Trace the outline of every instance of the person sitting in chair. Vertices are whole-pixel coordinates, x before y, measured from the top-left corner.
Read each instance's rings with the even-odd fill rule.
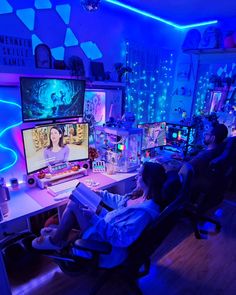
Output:
[[[219,156],[223,151],[225,147],[224,142],[228,135],[228,131],[227,127],[223,124],[218,124],[211,127],[204,135],[204,144],[206,145],[206,149],[201,152],[196,156],[188,162],[193,166],[194,172],[194,176],[191,187],[192,194],[191,195],[191,201],[195,202],[199,196],[202,191],[206,193],[211,190],[211,182],[209,176],[209,170],[208,168],[210,163],[214,158]]]
[[[163,167],[159,163],[145,162],[138,172],[136,191],[140,189],[143,193],[134,199],[131,194],[123,195],[113,194],[106,191],[98,191],[104,203],[114,210],[109,211],[104,208],[100,208],[96,213],[87,208],[79,206],[79,204],[70,200],[65,210],[61,221],[57,229],[44,228],[41,232],[41,236],[33,240],[32,245],[34,248],[44,250],[61,250],[67,243],[68,236],[71,230],[74,226],[79,224],[83,239],[88,239],[108,242],[113,246],[111,254],[107,255],[101,255],[100,261],[100,265],[104,267],[112,267],[121,263],[127,257],[127,247],[133,243],[147,226],[157,219],[161,211],[175,198],[173,193],[173,199],[168,200],[162,198],[162,191],[163,185],[167,179],[167,175]],[[176,178],[176,185],[180,189],[180,181]],[[176,186],[173,191],[177,192]]]

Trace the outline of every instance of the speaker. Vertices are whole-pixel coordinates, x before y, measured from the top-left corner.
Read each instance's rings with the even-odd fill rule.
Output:
[[[23,177],[25,182],[28,187],[35,187],[36,185],[36,181],[33,175],[24,175],[24,177]]]
[[[81,161],[80,160],[79,165],[81,168],[89,169],[90,168],[89,161],[90,160],[83,160],[85,161]]]

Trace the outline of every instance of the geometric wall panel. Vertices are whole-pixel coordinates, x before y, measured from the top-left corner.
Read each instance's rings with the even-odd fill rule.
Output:
[[[102,54],[98,47],[94,42],[90,41],[86,42],[84,42],[80,44],[80,46],[87,57],[92,60],[98,59],[102,57]]]
[[[50,1],[48,0],[35,0],[35,5],[36,9],[48,9],[52,8],[52,5]]]
[[[64,22],[64,23],[68,25],[70,21],[70,17],[71,7],[69,4],[64,4],[66,5],[58,5],[56,6],[56,10],[57,12]]]
[[[42,44],[43,42],[36,36],[38,35],[32,34],[32,51],[34,55],[35,48],[38,44]]]
[[[33,31],[34,29],[35,12],[32,8],[28,8],[26,9],[17,10],[16,13],[16,14],[22,22],[26,25],[29,30]]]
[[[13,10],[12,6],[8,3],[9,2],[5,0],[1,0],[0,7],[0,14],[2,14],[11,13]]]
[[[65,43],[64,41],[65,46],[74,46],[78,45],[78,41],[74,34],[70,28],[67,28],[65,39]]]
[[[64,60],[64,58],[65,48],[63,47],[59,47],[55,48],[51,48],[52,56],[55,58],[53,59],[60,60]]]

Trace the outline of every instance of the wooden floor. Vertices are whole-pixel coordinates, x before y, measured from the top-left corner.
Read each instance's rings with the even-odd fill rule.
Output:
[[[211,213],[220,220],[222,227],[222,232],[216,235],[211,234],[203,240],[196,240],[192,232],[190,224],[185,220],[181,221],[153,256],[151,270],[149,275],[139,280],[139,285],[144,295],[151,295],[155,294],[162,295],[199,295],[203,294],[218,295],[236,295],[236,194],[229,196],[216,211]],[[54,294],[73,295],[78,294],[85,295],[89,293],[90,288],[93,284],[94,278],[88,277],[84,275],[79,277],[69,277],[64,274],[50,260],[44,260],[37,275],[26,283],[16,284],[12,281],[12,289],[13,295],[56,295]],[[103,294],[134,294],[125,289],[125,283],[117,278],[116,282],[107,287]],[[123,290],[118,292],[121,285]]]

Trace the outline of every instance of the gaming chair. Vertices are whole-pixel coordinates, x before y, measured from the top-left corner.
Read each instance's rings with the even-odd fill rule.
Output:
[[[50,257],[57,263],[63,272],[72,275],[91,274],[97,278],[97,280],[91,289],[89,294],[99,294],[109,281],[118,276],[122,277],[122,281],[129,285],[130,294],[142,294],[135,280],[148,274],[150,269],[151,260],[151,256],[164,240],[174,227],[179,217],[179,209],[182,205],[184,198],[185,198],[186,186],[188,186],[190,181],[189,174],[185,173],[182,178],[182,183],[183,185],[179,193],[176,190],[176,180],[174,177],[166,182],[163,188],[162,196],[169,200],[173,199],[175,189],[175,200],[170,203],[161,213],[157,220],[148,226],[141,235],[128,249],[128,255],[124,262],[119,265],[112,268],[107,269],[99,267],[99,256],[102,254],[109,254],[112,249],[112,245],[106,242],[79,239],[72,243],[68,248],[61,251],[62,252],[48,251],[40,251],[41,253]],[[80,256],[76,256],[77,250],[83,250],[91,252],[91,258],[85,258]]]
[[[207,180],[209,184],[209,189],[206,191],[202,190],[199,194],[197,202],[193,204],[190,201],[186,208],[186,214],[190,219],[192,223],[194,229],[195,237],[199,239],[204,238],[203,234],[208,233],[203,229],[199,229],[198,225],[201,221],[205,222],[209,222],[214,225],[216,232],[219,232],[221,228],[221,224],[216,219],[209,217],[206,213],[209,209],[213,208],[218,205],[223,201],[224,194],[230,183],[232,186],[233,180],[233,172],[236,166],[235,164],[236,162],[235,158],[236,156],[236,137],[227,138],[223,152],[215,158],[209,163]]]

